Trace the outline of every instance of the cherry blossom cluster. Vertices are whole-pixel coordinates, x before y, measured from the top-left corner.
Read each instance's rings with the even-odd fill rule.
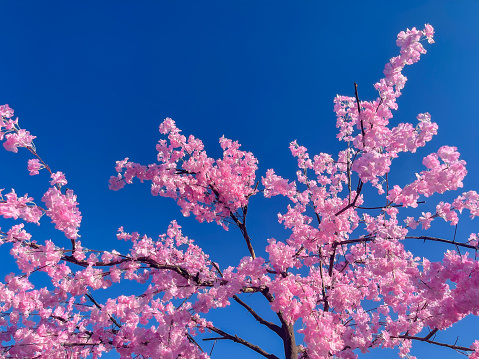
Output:
[[[171,357],[208,358],[206,354],[199,351],[191,337],[210,328],[212,324],[191,311],[206,312],[212,308],[222,307],[229,304],[227,300],[232,295],[248,289],[252,292],[265,276],[262,260],[251,261],[248,257],[233,274],[233,268],[228,269],[222,277],[201,250],[190,240],[181,233],[180,226],[174,221],[170,226],[167,233],[155,241],[137,233],[127,234],[121,227],[117,237],[134,242],[130,255],[120,255],[117,251],[103,252],[99,261],[95,252],[83,248],[80,241],[76,241],[74,252],[55,246],[51,240],[42,245],[35,243],[24,229],[23,224],[12,227],[5,240],[13,243],[12,253],[23,275],[9,274],[0,286],[0,311],[9,315],[1,320],[3,347],[2,357],[34,357],[40,355],[55,357],[98,357],[114,348],[123,358],[141,354],[147,357]],[[145,284],[146,288],[141,295],[128,297],[123,295],[109,299],[102,305],[98,304],[89,293],[100,288],[107,288],[120,281],[135,281]],[[54,288],[51,292],[44,288],[36,289],[27,276],[37,271],[48,273]],[[196,302],[189,302],[176,307],[171,300],[189,298],[194,294],[198,295]],[[78,265],[85,268],[75,272],[67,263]],[[140,263],[149,265],[148,269],[140,269]],[[243,288],[243,283],[248,281],[250,286]]]
[[[5,140],[3,144],[4,148],[8,151],[18,153],[18,147],[31,147],[33,139],[37,136],[33,136],[27,131],[18,127],[18,119],[12,120],[14,114],[14,110],[12,109],[7,104],[0,106],[0,140]]]
[[[334,109],[337,116],[337,126],[340,130],[338,135],[338,139],[353,143],[358,152],[354,154],[360,156],[353,162],[353,170],[357,172],[363,182],[371,182],[383,194],[379,178],[387,174],[391,165],[391,160],[397,157],[399,152],[415,152],[417,148],[425,145],[437,132],[437,124],[431,122],[429,113],[418,115],[419,124],[415,125],[400,123],[396,127],[388,128],[389,121],[393,116],[392,111],[397,109],[397,99],[401,94],[407,79],[402,73],[405,66],[413,64],[419,60],[421,55],[427,53],[420,41],[423,36],[428,39],[428,43],[433,43],[433,29],[428,24],[422,32],[414,28],[398,35],[397,45],[401,47],[400,55],[391,59],[384,69],[385,77],[375,84],[375,88],[379,91],[379,98],[373,101],[359,101],[358,97],[336,96]]]
[[[47,192],[43,195],[42,200],[45,204],[47,208],[46,215],[50,217],[55,224],[56,228],[64,232],[67,238],[72,239],[78,238],[78,231],[81,221],[81,214],[78,208],[78,204],[76,201],[76,195],[74,195],[72,190],[66,190],[65,195],[57,187],[52,187],[47,190]],[[56,182],[55,178],[52,182]]]
[[[5,218],[12,218],[16,219],[20,218],[28,222],[38,223],[43,213],[38,207],[33,204],[33,198],[26,195],[18,197],[13,188],[9,194],[2,195],[2,190],[0,190],[0,215]]]
[[[215,160],[207,156],[202,142],[193,136],[186,137],[182,135],[172,119],[168,118],[160,125],[160,133],[168,136],[168,140],[160,140],[157,146],[159,164],[144,166],[125,160],[117,162],[116,168],[118,175],[110,178],[110,188],[114,190],[121,189],[126,183],[130,184],[135,177],[142,181],[147,180],[151,181],[151,194],[174,198],[182,209],[183,216],[188,216],[193,213],[197,220],[210,222],[215,221],[226,229],[223,219],[230,216],[230,214],[247,205],[249,197],[255,193],[255,172],[257,168],[257,159],[249,152],[239,150],[240,145],[236,142],[222,137],[220,143],[223,153],[223,158]]]

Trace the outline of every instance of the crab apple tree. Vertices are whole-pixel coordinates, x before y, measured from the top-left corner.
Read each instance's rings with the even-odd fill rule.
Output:
[[[116,175],[109,179],[110,188],[117,191],[136,180],[151,183],[151,194],[175,200],[184,216],[192,215],[200,222],[214,222],[226,229],[239,230],[245,242],[243,259],[224,269],[182,232],[180,224],[173,220],[164,234],[155,239],[119,228],[117,238],[131,242],[130,252],[98,251],[86,246],[92,238],[80,241],[81,212],[74,190],[67,188],[66,174],[52,169],[33,144],[34,136],[22,128],[9,105],[0,106],[0,137],[6,150],[17,153],[20,147],[31,153],[27,168],[32,177],[45,170],[51,177],[41,201],[15,191],[0,190],[0,214],[3,218],[0,242],[11,253],[19,269],[7,275],[0,284],[0,358],[97,358],[112,350],[124,358],[187,358],[206,359],[215,355],[207,346],[212,341],[247,347],[259,357],[293,359],[356,358],[374,348],[398,348],[400,357],[408,357],[414,341],[456,350],[472,358],[479,358],[479,340],[462,347],[452,341],[438,341],[434,336],[468,315],[479,315],[479,264],[474,257],[479,238],[474,233],[461,241],[427,235],[432,222],[442,220],[456,226],[464,210],[473,217],[479,214],[479,194],[473,191],[455,194],[452,201],[438,201],[434,212],[421,212],[425,200],[433,195],[460,189],[467,171],[456,147],[444,146],[422,159],[423,169],[412,182],[400,187],[389,173],[393,161],[407,151],[413,153],[433,138],[439,128],[428,113],[418,114],[416,123],[398,123],[391,121],[406,80],[402,69],[417,62],[425,52],[424,42],[433,43],[434,28],[427,24],[423,30],[413,29],[398,33],[397,42],[401,52],[384,67],[384,77],[374,85],[379,97],[371,101],[361,101],[356,84],[353,96],[337,96],[334,101],[339,140],[344,142],[344,149],[335,155],[324,153],[311,156],[306,148],[295,141],[289,145],[298,167],[295,180],[283,178],[272,169],[257,177],[258,160],[252,153],[242,150],[239,143],[223,136],[219,141],[224,157],[215,159],[208,156],[200,139],[184,135],[170,117],[158,127],[162,137],[156,145],[157,163],[142,165],[126,159],[116,162]],[[289,203],[277,217],[285,229],[285,239],[258,238],[248,231],[246,219],[252,196],[283,196]],[[283,349],[273,354],[264,349],[261,337],[251,342],[209,320],[210,310],[228,311],[234,301],[261,326],[273,332]],[[47,217],[68,240],[68,246],[33,238],[24,223],[42,223]],[[438,262],[419,257],[405,249],[405,241],[423,240],[429,246],[439,241],[451,245]],[[140,293],[99,300],[96,291],[126,284],[131,280],[144,284]],[[266,302],[276,319],[267,321],[250,301],[250,295]],[[47,287],[37,285],[31,274],[43,271],[52,283]],[[255,255],[254,246],[265,245],[265,258]]]

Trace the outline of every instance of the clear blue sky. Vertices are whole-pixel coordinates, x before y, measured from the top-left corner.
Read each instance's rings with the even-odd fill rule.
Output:
[[[171,220],[177,218],[188,236],[195,239],[223,267],[236,264],[248,252],[238,232],[225,232],[215,225],[199,225],[191,218],[183,218],[173,200],[150,197],[147,184],[130,186],[119,192],[108,191],[107,180],[114,172],[115,161],[128,156],[131,160],[145,164],[154,162],[159,123],[166,117],[172,117],[185,134],[193,134],[203,140],[211,157],[220,157],[219,138],[223,135],[238,141],[259,159],[259,177],[270,167],[285,178],[293,178],[296,168],[287,146],[295,138],[313,154],[321,152],[336,153],[343,148],[337,140],[332,100],[336,94],[353,96],[356,81],[361,99],[368,100],[377,97],[372,85],[381,77],[384,64],[399,52],[394,42],[399,31],[428,23],[434,25],[436,44],[426,46],[428,52],[419,63],[406,69],[408,79],[394,122],[413,121],[418,113],[429,112],[439,125],[439,134],[426,149],[399,162],[391,174],[401,185],[414,178],[414,172],[421,171],[421,158],[444,144],[457,145],[468,165],[469,174],[465,182],[466,189],[478,189],[477,180],[479,176],[477,103],[479,91],[479,1],[225,1],[1,1],[2,20],[0,68],[1,76],[0,101],[14,108],[22,126],[38,137],[35,142],[39,152],[54,170],[63,171],[77,195],[83,217],[81,232],[83,245],[101,250],[116,248],[125,252],[129,246],[123,242],[117,244],[115,234],[119,226],[155,237],[164,231]],[[276,213],[285,210],[284,200],[276,199],[268,201],[254,198],[251,204],[249,216],[250,231],[258,252],[262,253],[267,238],[286,239],[289,235],[276,221]],[[29,193],[39,201],[49,182],[45,171],[40,178],[29,178],[26,169],[27,151],[16,155],[2,150],[0,188],[15,188],[19,194]],[[232,308],[233,317],[227,320],[224,311],[213,317],[224,330],[243,335],[277,354],[281,353],[281,343],[261,331],[255,331],[256,324],[243,311]],[[218,343],[213,358],[260,358],[253,353],[228,343]],[[29,226],[39,241],[50,238],[67,247],[69,242],[44,218],[41,230]],[[473,340],[477,322],[467,321],[449,339],[468,346]],[[412,353],[422,357],[460,358],[455,352],[418,345]],[[1,277],[12,270],[12,263],[3,247]],[[115,295],[135,293],[134,285],[114,290]],[[468,235],[474,228],[460,223],[457,234]],[[431,245],[415,248],[420,256],[431,252]],[[1,221],[0,226],[6,228],[11,222]],[[451,228],[446,227],[444,236],[450,235]],[[386,356],[397,357],[394,352],[388,351]]]

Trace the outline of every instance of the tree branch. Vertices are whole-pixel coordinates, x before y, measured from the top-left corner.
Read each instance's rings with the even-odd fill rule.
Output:
[[[233,342],[241,344],[253,350],[266,358],[271,359],[279,359],[278,357],[273,354],[268,353],[258,346],[251,343],[241,338],[236,335],[231,335],[213,326],[209,326],[208,329],[222,336],[223,340],[224,339],[232,340]],[[222,338],[213,338],[217,340]],[[213,340],[210,338],[206,338],[211,340]]]
[[[256,258],[254,250],[252,246],[251,239],[248,234],[247,231],[245,223],[245,219],[247,211],[247,206],[246,208],[242,210],[244,211],[244,215],[243,222],[240,221],[232,211],[228,208],[231,217],[242,233],[243,236],[245,240],[249,251],[252,258],[254,259]],[[220,201],[220,195],[218,191],[210,184],[209,186],[214,194],[217,200]]]
[[[298,348],[296,345],[295,340],[294,323],[288,323],[285,319],[281,311],[276,313],[278,317],[282,324],[282,335],[283,343],[285,354],[285,359],[297,359],[298,355]],[[271,303],[274,301],[274,296],[270,293],[268,288],[264,288],[261,292],[266,299]]]
[[[478,247],[470,244],[457,242],[445,239],[435,237],[425,236],[407,236],[404,238],[409,239],[420,239],[425,241],[427,240],[431,241],[435,241],[449,244],[466,248],[478,250]]]
[[[363,185],[363,184],[362,180],[359,180],[357,188],[355,197],[352,202],[336,213],[335,212],[335,216],[337,216],[341,214],[347,210],[352,207],[355,207],[356,202],[361,192]]]
[[[460,346],[453,344],[449,344],[435,341],[428,339],[430,338],[429,336],[434,330],[425,337],[420,337],[405,335],[395,336],[391,336],[391,338],[397,338],[402,339],[415,340],[425,342],[436,345],[450,348],[455,350],[466,351],[473,351],[475,350],[467,347]]]
[[[358,119],[360,119],[361,130],[363,142],[363,147],[364,145],[365,132],[363,122],[360,118],[361,110],[360,107],[360,103],[358,94],[357,83],[354,83],[355,91],[355,95],[357,103],[358,115]]]
[[[91,294],[87,293],[88,294],[85,294],[92,302],[98,309],[102,310],[102,308],[100,304],[98,304]],[[108,316],[113,323],[119,328],[121,328],[122,327],[114,317],[108,313],[107,314]]]
[[[243,236],[245,240],[249,251],[252,258],[254,259],[256,258],[254,250],[251,241],[251,239],[248,234],[247,231],[245,223],[240,221],[239,220],[234,213],[230,212],[230,216],[238,227],[242,233]]]
[[[321,279],[322,293],[324,304],[323,309],[325,312],[329,311],[329,303],[327,297],[326,291],[324,283],[323,267],[322,262],[322,256],[321,247],[319,250],[320,261],[319,266]]]
[[[234,294],[233,299],[247,310],[259,323],[264,325],[266,326],[277,334],[281,337],[283,337],[282,328],[275,324],[268,321],[267,321],[261,317],[248,305],[243,301],[236,295],[235,296]]]
[[[359,209],[370,210],[377,209],[381,209],[393,207],[400,208],[404,206],[403,204],[394,204],[396,205],[388,204],[384,205],[386,206],[368,207],[358,206],[355,208]],[[425,203],[425,201],[417,201],[418,205],[419,204]]]
[[[437,333],[438,329],[439,328],[434,328],[431,332],[424,337],[425,340],[429,340],[433,335]]]

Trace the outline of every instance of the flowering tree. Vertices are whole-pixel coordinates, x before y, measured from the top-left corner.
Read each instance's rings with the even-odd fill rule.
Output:
[[[21,274],[8,274],[0,287],[1,358],[94,358],[113,350],[123,357],[164,358],[209,358],[198,340],[227,340],[246,347],[267,358],[354,358],[372,348],[399,348],[401,357],[407,356],[414,340],[450,348],[479,359],[479,340],[468,347],[436,340],[434,335],[469,315],[479,314],[479,265],[466,251],[478,249],[476,233],[461,242],[414,233],[417,227],[427,230],[439,217],[455,226],[463,209],[467,209],[474,218],[479,212],[479,195],[473,191],[463,193],[451,202],[439,202],[434,212],[405,217],[399,210],[408,207],[417,208],[424,198],[460,188],[467,172],[456,148],[445,146],[423,158],[424,169],[413,182],[399,188],[388,175],[392,161],[402,152],[414,152],[432,139],[438,128],[427,113],[417,115],[418,124],[403,123],[389,125],[406,80],[402,68],[418,61],[426,52],[420,41],[424,38],[433,43],[433,28],[427,24],[422,32],[414,28],[398,35],[399,56],[392,58],[384,69],[385,77],[374,85],[380,96],[374,101],[360,101],[356,85],[354,97],[338,96],[334,99],[339,141],[345,141],[345,149],[335,156],[324,153],[310,157],[306,148],[293,141],[289,147],[298,164],[297,179],[292,181],[279,177],[271,168],[259,181],[256,176],[257,160],[252,153],[240,150],[238,142],[222,137],[223,158],[214,160],[206,154],[201,139],[183,136],[173,120],[167,118],[160,126],[160,133],[167,137],[157,143],[158,162],[147,166],[124,160],[116,162],[117,175],[110,179],[110,189],[118,190],[137,179],[150,182],[153,196],[171,197],[178,203],[184,216],[194,215],[198,221],[216,222],[226,230],[232,227],[240,229],[248,254],[236,265],[223,269],[181,232],[180,226],[173,220],[165,234],[156,239],[120,228],[117,237],[132,242],[131,252],[97,251],[84,247],[79,239],[81,216],[74,191],[66,188],[67,181],[63,172],[54,172],[39,155],[32,141],[35,137],[20,127],[9,105],[1,106],[0,138],[6,150],[16,152],[21,146],[33,154],[27,165],[31,176],[47,170],[51,177],[50,188],[44,193],[40,206],[29,195],[18,196],[14,190],[0,195],[0,216],[38,224],[46,215],[72,243],[67,249],[49,240],[38,244],[19,222],[0,232],[0,244],[9,244]],[[285,196],[291,203],[278,217],[290,234],[285,242],[270,238],[266,248],[268,258],[257,257],[246,223],[250,196]],[[261,340],[252,343],[232,333],[227,333],[205,317],[209,310],[228,307],[232,301],[237,302],[261,325],[275,333],[284,344],[284,353],[267,353],[261,346]],[[417,239],[452,244],[441,262],[418,258],[404,248],[404,239]],[[135,296],[120,296],[101,303],[95,299],[95,290],[126,280],[135,280],[148,288]],[[251,293],[267,300],[278,318],[274,323],[264,319],[242,297],[242,293]],[[50,277],[53,290],[35,287],[29,276],[40,270]],[[383,200],[383,206],[372,207],[363,194],[365,186],[371,186]],[[303,344],[297,345],[295,334],[303,334]]]

